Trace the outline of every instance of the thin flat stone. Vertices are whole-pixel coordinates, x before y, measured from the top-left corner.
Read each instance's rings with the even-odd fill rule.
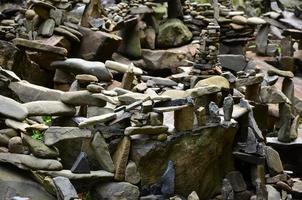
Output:
[[[188,107],[189,106],[185,104],[185,105],[176,106],[162,107],[157,107],[153,108],[153,111],[159,113],[170,112],[174,111],[181,110],[184,108]]]
[[[156,135],[167,132],[168,131],[168,127],[166,126],[145,126],[143,127],[129,127],[125,129],[124,134],[127,135],[146,134],[147,135]]]
[[[206,85],[208,86],[196,87],[192,88],[194,89],[190,89],[186,90],[186,94],[189,96],[192,96],[194,98],[199,97],[210,94],[216,93],[220,91],[221,91],[221,87],[220,87],[213,85]]]
[[[75,35],[69,31],[60,27],[56,27],[54,30],[54,31],[57,35],[61,35],[66,37],[66,38],[71,40],[75,42],[80,42],[80,39]]]
[[[17,38],[13,40],[13,42],[16,46],[23,47],[34,50],[48,52],[61,55],[63,56],[67,56],[67,52],[68,53],[66,49],[61,47],[57,47],[49,45],[44,44],[40,42],[32,40],[28,40],[20,38]]]
[[[97,98],[91,94],[94,94],[89,92],[89,91],[84,90],[82,91],[66,92],[61,95],[61,101],[67,104],[74,105],[84,105],[97,106],[102,107],[106,105],[106,103],[104,100]]]
[[[118,99],[116,97],[112,97],[99,93],[95,93],[97,94],[92,94],[92,96],[98,99],[100,99],[107,102],[112,104],[114,105],[118,105],[119,103]]]
[[[106,114],[98,116],[88,118],[80,123],[79,126],[81,128],[82,128],[92,125],[99,123],[105,123],[116,118],[116,113],[109,113],[107,114]]]
[[[63,200],[77,199],[79,198],[77,192],[72,184],[68,178],[59,176],[54,178],[53,177],[53,182],[57,190],[57,195],[58,199]]]
[[[27,117],[28,113],[28,112],[25,106],[14,100],[1,95],[0,96],[0,115],[11,118],[16,119],[21,121],[25,119]]]
[[[6,119],[5,122],[6,126],[7,126],[14,129],[19,131],[26,132],[26,130],[29,126],[30,127],[27,123],[25,123],[17,121],[10,119]]]
[[[29,116],[45,116],[43,115],[50,116],[74,116],[76,112],[75,108],[67,105],[59,101],[33,101],[35,102],[31,102],[23,104],[27,109],[29,112]]]
[[[94,171],[90,171],[90,173],[88,174],[77,174],[73,173],[69,170],[52,171],[48,171],[38,170],[40,171],[36,171],[40,174],[47,175],[53,177],[62,176],[67,178],[71,180],[101,180],[99,181],[106,180],[111,180],[114,176],[114,174],[103,170]]]
[[[108,149],[108,146],[103,137],[100,133],[96,133],[91,143],[91,146],[95,154],[97,160],[101,167],[105,170],[110,172],[114,172],[115,170],[114,164]]]
[[[32,84],[25,81],[19,81],[17,82],[11,82],[8,87],[13,91],[22,102],[29,102],[41,100],[52,100],[50,101],[60,100],[60,97],[63,92],[58,90],[51,89],[44,87]]]
[[[109,69],[117,71],[122,73],[126,73],[129,69],[129,65],[128,65],[121,63],[109,60],[108,59],[105,63],[105,66]],[[133,73],[136,75],[142,75],[143,73],[143,72],[140,68],[136,67],[133,65],[130,67],[133,69]]]
[[[60,127],[52,126],[44,132],[44,140],[46,145],[50,146],[55,144],[60,141],[71,139],[84,138],[90,138],[92,137],[91,132],[90,130],[84,129],[80,129],[76,127]]]
[[[29,155],[22,154],[4,153],[0,153],[0,162],[5,162],[10,163],[22,169],[41,170],[60,170],[63,168],[62,164],[58,161],[57,160],[45,159],[36,158],[36,157]]]

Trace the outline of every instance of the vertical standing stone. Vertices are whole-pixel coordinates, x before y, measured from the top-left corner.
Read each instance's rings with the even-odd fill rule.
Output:
[[[270,29],[270,25],[262,25],[258,32],[256,37],[256,41],[257,53],[262,54],[266,54],[267,47],[268,43],[268,34]]]
[[[160,180],[161,186],[161,192],[165,197],[169,197],[173,195],[174,194],[175,186],[175,168],[173,162],[174,161],[169,160],[168,165],[166,169],[166,170],[162,176]]]
[[[252,101],[259,102],[260,102],[260,97],[259,93],[261,88],[261,84],[260,83],[256,83],[258,84],[248,85],[246,87],[246,94],[245,98]]]
[[[202,107],[200,107],[196,110],[196,114],[197,118],[198,126],[202,126],[206,125],[206,110],[205,108],[201,106]]]
[[[214,11],[214,12],[215,25],[218,25],[219,15],[219,9],[218,0],[212,0]]]
[[[129,68],[127,72],[125,73],[124,73],[122,81],[122,83],[121,87],[124,89],[131,90],[133,85],[133,81],[135,77],[135,73],[134,75],[133,70],[130,65]]]
[[[123,181],[125,178],[125,172],[128,161],[129,153],[130,151],[131,141],[130,137],[126,136],[125,136],[119,144],[115,153],[114,152],[113,161],[114,163],[116,168],[115,169],[115,180],[119,181]]]
[[[217,105],[213,102],[210,102],[209,107],[209,111],[210,117],[209,119],[210,123],[220,123],[221,120],[219,116],[219,109]]]
[[[136,18],[132,18],[125,21],[125,27],[122,33],[122,39],[123,37],[122,43],[118,51],[124,55],[132,59],[137,59],[141,57],[141,48],[140,37],[138,27],[138,18],[134,17]]]
[[[282,83],[282,91],[288,98],[292,103],[291,109],[292,107],[292,113],[294,110],[294,84],[292,79],[288,78],[284,78],[283,82]]]
[[[231,121],[233,110],[234,101],[232,97],[232,95],[228,95],[227,98],[226,96],[223,102],[224,120],[228,122],[229,121]]]
[[[194,106],[190,105],[186,106],[188,107],[183,108],[180,110],[176,110],[174,113],[174,125],[176,130],[179,131],[186,131],[191,130],[193,129],[194,117]]]
[[[265,170],[263,165],[257,165],[256,174],[257,178],[256,179],[256,192],[257,200],[267,200],[268,196],[266,189],[265,182]]]
[[[291,120],[291,105],[290,105],[286,103],[280,103],[279,106],[279,112],[280,120],[279,122],[281,126],[278,132],[278,140],[282,142],[290,142],[291,140],[290,136]]]

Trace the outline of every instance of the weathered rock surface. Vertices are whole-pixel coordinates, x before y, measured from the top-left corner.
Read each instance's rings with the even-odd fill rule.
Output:
[[[67,105],[63,103],[60,101],[37,101],[33,102],[30,102],[23,104],[25,108],[26,107],[27,108],[29,116],[45,116],[43,115],[50,116],[74,116],[76,112],[75,108]]]
[[[80,129],[76,127],[58,127],[52,126],[44,132],[44,140],[46,145],[51,146],[49,145],[53,145],[60,141],[66,140],[70,140],[78,138],[90,138],[92,137],[91,132],[90,130],[84,129]]]
[[[58,161],[57,160],[45,159],[36,158],[36,157],[29,155],[20,154],[4,153],[0,153],[0,162],[4,162],[13,164],[22,169],[35,170],[60,170],[63,168],[62,164]]]
[[[26,107],[21,104],[17,102],[12,99],[0,95],[0,115],[7,117],[16,119],[22,121],[20,120],[24,120],[27,117],[28,113]]]
[[[139,198],[139,188],[136,186],[126,182],[112,182],[110,183],[106,183],[98,185],[94,190],[93,194],[94,198],[99,199],[125,199],[138,200]]]
[[[175,164],[176,173],[175,188],[176,193],[186,196],[190,194],[193,190],[197,192],[198,196],[202,199],[207,199],[217,192],[219,192],[221,187],[221,181],[225,173],[229,171],[232,167],[232,163],[231,159],[232,155],[232,143],[237,129],[233,128],[225,129],[221,127],[206,128],[195,131],[193,135],[185,134],[178,136],[167,142],[165,145],[155,141],[132,141],[131,158],[137,165],[142,179],[142,185],[149,185],[157,182],[164,171],[168,160],[172,160]],[[201,182],[207,182],[207,184],[197,184]],[[190,157],[185,156],[190,151]],[[157,165],[150,165],[150,163],[157,163]],[[191,173],[193,169],[194,173]]]

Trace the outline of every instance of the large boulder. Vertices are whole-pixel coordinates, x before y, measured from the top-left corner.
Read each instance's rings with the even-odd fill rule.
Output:
[[[10,199],[15,196],[18,196],[27,197],[32,200],[55,200],[56,198],[51,195],[44,190],[39,184],[35,182],[27,175],[29,173],[26,173],[21,170],[16,169],[11,166],[6,166],[2,164],[1,163],[0,169],[1,173],[0,174],[0,199]]]
[[[77,50],[77,56],[86,60],[97,61],[103,61],[103,62],[109,59],[111,59],[112,55],[118,48],[121,43],[122,39],[122,38],[116,35],[99,31],[93,31],[87,28],[83,27],[79,27],[79,31],[83,34],[83,37],[80,44],[80,48],[78,49]]]
[[[177,19],[168,19],[168,20],[159,26],[159,32],[157,38],[157,46],[160,48],[168,48],[180,46],[189,43],[192,38],[192,34],[188,28],[181,20]]]
[[[175,193],[180,194],[187,197],[192,191],[196,191],[198,195],[202,199],[209,199],[215,194],[220,192],[222,180],[227,173],[233,168],[232,155],[232,149],[234,137],[237,131],[237,128],[224,128],[220,126],[218,127],[210,127],[194,131],[194,134],[184,134],[175,136],[166,142],[152,141],[134,140],[131,149],[131,159],[136,163],[141,176],[141,181],[142,185],[150,185],[159,181],[167,166],[169,160],[172,160],[175,166],[176,173],[175,188]]]
[[[187,60],[193,60],[194,57],[197,52],[198,48],[200,47],[199,44],[191,44],[180,47],[168,49],[166,50],[160,50],[142,49],[142,58],[145,64],[141,66],[140,67],[147,70],[151,70],[170,69],[175,69],[180,66],[182,65],[186,65],[187,63],[186,59]]]

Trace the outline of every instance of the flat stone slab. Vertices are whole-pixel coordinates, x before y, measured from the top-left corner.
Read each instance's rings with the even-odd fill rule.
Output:
[[[49,45],[44,44],[40,42],[32,40],[28,40],[20,38],[17,38],[13,40],[13,42],[16,46],[30,49],[40,51],[49,52],[54,54],[58,54],[63,56],[67,56],[67,52],[68,53],[66,49],[61,47],[57,47]]]
[[[71,180],[96,180],[94,179],[101,180],[109,180],[113,178],[114,176],[114,174],[103,170],[94,171],[90,171],[90,173],[88,174],[77,174],[73,173],[69,170],[52,171],[48,171],[38,170],[37,173],[50,176],[53,177],[62,176],[67,178]]]
[[[104,99],[97,98],[91,94],[94,94],[88,91],[84,90],[82,91],[66,92],[61,95],[61,101],[67,104],[78,106],[79,105],[84,105],[97,106],[102,107],[106,105],[106,101],[102,100]]]
[[[268,137],[266,138],[267,142],[267,145],[273,146],[277,146],[292,147],[301,147],[302,145],[302,138],[300,137],[299,137],[295,140],[291,142],[286,143],[282,142],[279,141],[277,137]]]
[[[116,118],[116,113],[108,113],[103,115],[97,116],[96,116],[88,118],[80,123],[79,126],[81,128],[85,127],[99,123],[105,123]]]
[[[57,90],[51,89],[44,87],[32,84],[25,81],[20,81],[16,82],[11,82],[9,85],[9,90],[10,88],[23,103],[35,101],[42,100],[60,100],[60,97],[64,92]]]
[[[146,134],[147,135],[155,135],[167,132],[168,131],[168,127],[166,126],[145,126],[143,127],[129,127],[125,129],[124,134],[127,135]]]
[[[159,113],[170,112],[180,110],[188,107],[188,105],[179,105],[181,106],[177,106],[161,107],[157,107],[153,108],[153,111]]]
[[[186,90],[186,94],[189,96],[191,96],[195,98],[198,97],[210,94],[216,93],[220,91],[221,91],[221,87],[220,87],[213,85],[205,85],[207,86],[195,87],[196,88]]]
[[[92,136],[91,131],[86,129],[80,129],[76,127],[61,127],[51,126],[45,131],[44,136],[44,141],[47,146],[53,145],[60,141],[73,139],[82,138],[91,138]]]
[[[221,64],[221,66],[230,70],[236,71],[243,71],[247,64],[245,57],[246,56],[241,55],[223,54],[219,55],[218,54],[218,58]]]
[[[52,116],[74,116],[76,112],[75,108],[67,105],[63,103],[60,101],[34,101],[36,102],[31,102],[23,104],[27,109],[29,111],[29,115],[32,116],[45,116],[43,115]]]
[[[28,112],[25,106],[14,100],[1,95],[0,96],[0,115],[11,118],[16,119],[21,121],[23,120],[27,117],[28,113]]]
[[[50,159],[42,159],[34,157],[34,156],[22,154],[6,153],[0,153],[0,162],[5,162],[10,163],[22,169],[31,170],[61,170],[63,167],[61,163],[59,161]]]
[[[243,115],[249,112],[250,111],[246,108],[242,107],[238,104],[235,104],[233,107],[233,109],[232,118],[236,119],[241,117]],[[219,108],[219,115],[223,116],[224,115],[223,110],[223,108]]]

